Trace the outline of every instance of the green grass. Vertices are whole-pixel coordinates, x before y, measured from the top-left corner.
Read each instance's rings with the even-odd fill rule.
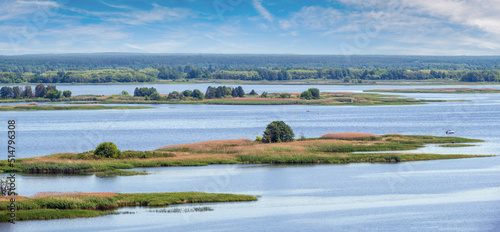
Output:
[[[238,161],[247,164],[325,164],[343,164],[364,162],[375,163],[392,163],[410,161],[437,160],[440,159],[453,159],[466,158],[487,157],[491,157],[488,155],[450,155],[428,154],[407,154],[403,153],[385,154],[374,153],[374,154],[365,153],[361,154],[344,154],[340,156],[329,156],[307,155],[238,155]]]
[[[92,217],[114,213],[111,209],[128,206],[166,206],[174,204],[199,203],[220,202],[256,201],[257,197],[249,195],[242,195],[213,193],[191,192],[178,192],[174,193],[136,193],[132,194],[122,193],[118,193],[117,196],[80,195],[76,194],[72,195],[50,196],[46,196],[38,198],[16,199],[16,220],[20,221],[27,220],[36,220],[65,218]],[[0,222],[8,222],[11,216],[6,213],[9,209],[10,201],[0,201]]]

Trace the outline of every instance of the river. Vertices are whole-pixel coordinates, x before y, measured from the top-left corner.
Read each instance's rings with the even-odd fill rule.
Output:
[[[0,231],[260,231],[345,231],[498,231],[500,227],[500,157],[452,160],[443,160],[389,164],[312,165],[292,166],[260,165],[218,165],[198,167],[140,168],[152,174],[145,176],[99,178],[94,176],[46,175],[19,175],[17,180],[20,195],[30,195],[44,191],[119,192],[155,192],[188,191],[220,192],[261,195],[257,202],[209,204],[215,211],[191,213],[154,213],[140,207],[119,209],[136,213],[81,219],[18,222],[14,225],[0,223]],[[445,136],[444,132],[449,129],[455,130],[457,136],[487,140],[472,147],[448,148],[428,146],[417,151],[450,154],[497,154],[500,149],[500,94],[421,94],[402,94],[417,98],[455,100],[470,100],[466,102],[438,102],[421,105],[393,106],[232,106],[210,105],[152,105],[152,109],[124,110],[1,112],[5,124],[0,133],[5,133],[8,118],[17,120],[17,157],[35,157],[63,151],[79,152],[93,149],[102,141],[112,141],[122,150],[152,150],[165,145],[234,138],[253,138],[260,136],[268,123],[275,120],[282,120],[291,126],[297,136],[317,137],[324,133],[352,131],[379,134],[397,133]],[[258,92],[299,92],[310,87],[317,87],[322,91],[361,91],[365,89],[433,87],[442,88],[451,86],[384,86],[350,85],[346,86],[255,85],[242,87],[247,91],[254,89]],[[69,89],[75,94],[111,94],[133,90],[136,86],[120,85],[95,86],[79,85],[57,87],[63,90]],[[203,91],[209,85],[156,85],[160,92],[198,88]],[[473,86],[480,88],[497,86]],[[172,206],[185,208],[190,206]]]

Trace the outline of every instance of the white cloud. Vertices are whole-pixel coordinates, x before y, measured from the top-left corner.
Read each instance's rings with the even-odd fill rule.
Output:
[[[262,0],[252,0],[252,4],[257,11],[258,11],[261,16],[267,20],[267,21],[272,22],[274,21],[274,17],[272,15],[266,8],[262,6]]]
[[[60,7],[59,3],[52,1],[16,1],[10,0],[2,3],[2,7],[0,9],[0,21],[11,20],[13,19],[18,20],[22,20],[26,16],[32,15],[27,19],[29,20],[33,19],[33,15],[37,14],[38,17],[42,16],[46,17],[53,16],[55,13],[54,8]]]
[[[140,10],[135,10],[131,12],[127,13],[120,13],[118,17],[113,17],[107,18],[108,21],[112,21],[119,22],[127,24],[136,25],[141,25],[154,22],[168,22],[185,19],[186,18],[196,16],[190,9],[180,8],[174,8],[164,7],[153,3],[153,9],[148,11]]]
[[[307,30],[327,30],[337,26],[334,25],[337,24],[342,14],[338,10],[331,8],[327,8],[316,6],[310,6],[308,7],[304,7],[298,12],[293,13],[289,19],[281,20],[279,22],[280,27],[285,30],[291,29],[295,29],[296,27],[300,27]]]
[[[407,0],[397,1],[374,0],[370,1],[358,0],[340,0],[349,5],[358,5],[367,8],[376,8],[377,10],[384,11],[391,14],[417,16],[426,17],[431,16],[444,22],[464,26],[470,26],[481,30],[484,32],[500,35],[500,16],[499,18],[500,6],[498,0]]]
[[[102,41],[102,43],[108,43],[119,40],[128,38],[129,34],[120,30],[122,29],[115,26],[111,26],[100,24],[92,24],[90,25],[68,25],[62,28],[58,28],[48,29],[40,33],[40,35],[45,36],[50,36],[59,39],[63,40],[67,39],[76,42],[83,42]]]

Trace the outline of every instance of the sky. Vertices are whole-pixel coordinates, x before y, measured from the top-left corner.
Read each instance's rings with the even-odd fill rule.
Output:
[[[497,0],[288,0],[157,0],[0,0],[0,55],[119,52],[144,53],[205,53],[228,54],[269,54],[396,55],[500,55],[500,5]]]

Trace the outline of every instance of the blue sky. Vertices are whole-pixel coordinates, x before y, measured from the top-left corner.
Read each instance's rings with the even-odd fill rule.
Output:
[[[206,53],[299,54],[340,54],[435,55],[500,55],[500,5],[497,0],[316,0],[309,1],[293,0],[165,0],[161,1],[131,0],[0,0],[0,55],[36,54],[41,53],[85,53],[108,52],[161,53]]]

